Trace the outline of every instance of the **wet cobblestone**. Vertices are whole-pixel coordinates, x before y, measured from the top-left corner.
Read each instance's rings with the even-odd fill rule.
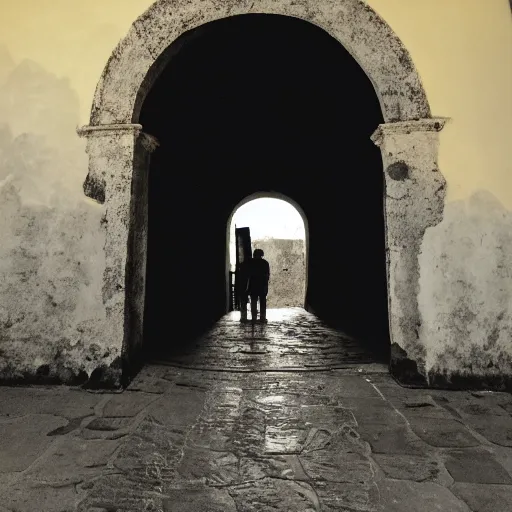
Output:
[[[508,394],[494,394],[478,399],[469,393],[403,389],[384,373],[363,374],[355,370],[336,370],[324,372],[277,372],[243,373],[205,371],[154,366],[144,369],[132,388],[146,387],[141,382],[165,381],[169,386],[148,409],[148,413],[136,431],[124,441],[115,463],[122,474],[102,476],[77,510],[89,512],[103,502],[118,511],[133,510],[175,511],[224,510],[236,512],[258,511],[403,511],[408,510],[471,512],[468,502],[488,503],[464,486],[468,481],[482,486],[492,503],[509,503],[512,451],[503,452],[501,447],[482,437],[450,411],[468,409],[491,422],[495,417],[512,418],[501,414],[489,417],[487,408],[497,401],[504,406],[512,401]],[[184,422],[180,404],[188,404],[192,412]],[[416,430],[421,417],[428,435],[419,436]],[[112,486],[117,489],[116,500],[109,498]],[[179,509],[176,499],[185,500],[186,507]],[[492,495],[492,486],[499,486],[497,496]],[[211,509],[200,508],[211,502]]]
[[[268,324],[240,323],[240,312],[233,312],[223,317],[215,326],[196,341],[181,349],[170,349],[167,355],[154,362],[166,363],[185,368],[240,371],[293,370],[349,368],[354,365],[375,363],[375,357],[361,346],[359,342],[341,332],[327,326],[314,315],[301,308],[288,308],[284,309],[269,309],[267,313]],[[169,340],[169,346],[173,347],[173,340]]]
[[[65,388],[0,388],[0,478],[1,512],[298,512],[489,512],[512,509],[512,448],[507,444],[512,427],[512,396],[505,393],[478,393],[401,388],[381,366],[356,364],[341,369],[281,371],[233,371],[233,367],[214,370],[148,364],[122,394],[103,394]],[[293,354],[298,365],[301,357],[315,359],[311,348]],[[273,357],[279,357],[279,347],[287,352],[289,345],[274,343]],[[209,353],[222,354],[210,335]]]

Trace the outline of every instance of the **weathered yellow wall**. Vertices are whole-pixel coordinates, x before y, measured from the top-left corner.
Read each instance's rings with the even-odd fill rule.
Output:
[[[510,149],[512,134],[512,16],[508,0],[370,0],[369,4],[387,21],[410,52],[425,86],[433,114],[453,118],[452,124],[446,127],[441,139],[440,167],[448,182],[447,201],[467,198],[478,189],[488,189],[508,208],[512,208],[512,161]]]
[[[26,58],[31,59],[59,77],[67,77],[80,99],[80,113],[82,124],[86,123],[89,116],[94,90],[105,65],[116,44],[124,37],[133,21],[151,5],[152,0],[92,0],[85,2],[78,0],[2,0],[0,23],[0,45],[6,45],[16,62]]]
[[[102,334],[106,327],[106,311],[102,296],[105,265],[104,233],[99,224],[105,207],[85,198],[82,187],[89,166],[84,142],[75,133],[76,126],[87,123],[96,85],[114,48],[129,30],[131,23],[151,5],[150,0],[0,0],[0,241],[0,380],[49,371],[66,381],[117,363],[121,348]],[[424,371],[436,373],[512,374],[511,334],[512,256],[512,161],[510,150],[512,135],[512,15],[508,0],[368,0],[369,4],[383,17],[407,47],[423,81],[433,115],[453,118],[441,134],[440,168],[449,183],[443,221],[426,231],[421,250],[418,303],[421,317],[418,342],[425,350]]]
[[[369,0],[369,4],[386,20],[409,50],[423,80],[434,115],[445,116],[454,119],[442,135],[440,166],[448,181],[448,201],[467,198],[476,190],[487,189],[508,208],[512,208],[512,160],[509,147],[512,136],[512,17],[508,0]],[[16,62],[26,58],[33,60],[55,75],[68,78],[79,99],[81,124],[87,122],[95,86],[116,43],[125,35],[134,19],[151,4],[152,0],[91,0],[87,2],[76,0],[2,0],[0,21],[0,44],[7,47]]]

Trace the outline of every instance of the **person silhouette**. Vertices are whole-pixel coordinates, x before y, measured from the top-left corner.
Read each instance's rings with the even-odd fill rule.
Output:
[[[266,323],[266,302],[268,291],[268,285],[270,277],[270,265],[263,257],[264,255],[264,251],[260,249],[255,249],[253,253],[253,258],[250,260],[248,268],[248,276],[247,293],[251,299],[251,314],[253,323],[257,321],[257,311],[258,299],[260,306],[260,321]]]

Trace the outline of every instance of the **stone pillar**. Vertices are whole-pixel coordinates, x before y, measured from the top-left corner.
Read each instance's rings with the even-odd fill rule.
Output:
[[[402,382],[412,384],[426,384],[424,365],[425,349],[419,337],[419,329],[421,321],[418,305],[419,281],[419,266],[418,259],[425,230],[441,222],[443,213],[446,182],[437,166],[439,134],[446,122],[446,118],[433,118],[415,121],[399,122],[380,125],[372,136],[373,142],[381,148],[384,167],[385,185],[385,207],[388,301],[391,347],[391,372]]]
[[[105,230],[105,252],[106,266],[104,274],[102,296],[107,319],[104,335],[109,338],[109,344],[119,348],[122,355],[121,366],[124,374],[132,367],[137,354],[140,350],[142,341],[146,262],[147,229],[148,177],[150,155],[158,144],[156,139],[142,132],[142,126],[136,124],[87,126],[78,130],[78,135],[87,137],[87,152],[89,156],[89,171],[84,184],[84,191],[87,196],[105,205],[101,228]]]

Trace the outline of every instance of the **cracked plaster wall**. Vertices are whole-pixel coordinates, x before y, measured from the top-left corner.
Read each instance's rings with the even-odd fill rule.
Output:
[[[105,258],[103,250],[104,239],[99,226],[103,208],[89,200],[83,195],[82,184],[87,172],[87,161],[84,142],[76,136],[75,129],[79,116],[77,95],[66,79],[60,79],[35,62],[27,59],[15,63],[5,47],[0,47],[0,241],[0,379],[6,381],[39,377],[68,381],[83,380],[97,367],[110,364],[120,353],[103,336],[105,313],[101,298]]]
[[[419,259],[420,273],[418,298],[421,316],[420,338],[425,348],[425,370],[431,384],[440,383],[464,384],[481,382],[494,387],[510,387],[512,376],[512,213],[507,209],[488,191],[480,190],[465,201],[455,201],[446,205],[442,222],[426,230]]]

